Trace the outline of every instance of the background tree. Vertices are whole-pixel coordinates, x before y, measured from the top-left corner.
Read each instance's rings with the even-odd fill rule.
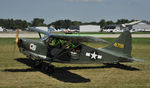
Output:
[[[102,28],[106,26],[107,25],[105,20],[103,18],[99,23],[99,24],[101,27]]]
[[[0,19],[0,26],[1,26],[7,29],[15,29],[19,28],[23,30],[26,30],[24,29],[28,27],[28,22],[24,20],[16,19],[18,20],[8,19]]]
[[[35,27],[38,26],[46,26],[48,25],[44,24],[44,19],[40,18],[34,18],[32,22],[31,21],[31,26]]]
[[[112,21],[108,21],[107,20],[106,25],[113,25],[116,24]]]
[[[83,23],[79,21],[78,21],[74,21],[72,22],[73,26],[79,26]]]
[[[56,29],[65,28],[70,28],[68,27],[73,25],[73,22],[70,20],[57,20],[59,21],[52,22],[50,25],[54,26]]]
[[[123,24],[131,22],[127,19],[118,19],[116,23],[117,24]]]

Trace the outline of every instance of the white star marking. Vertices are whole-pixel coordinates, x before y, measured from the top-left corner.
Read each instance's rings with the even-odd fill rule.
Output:
[[[91,59],[96,59],[97,54],[94,52],[95,53],[91,54]]]
[[[90,53],[86,52],[86,56],[87,56],[91,58],[92,59],[96,60],[97,59],[102,59],[102,55],[97,55],[96,52]],[[90,57],[90,56],[91,56],[92,57]]]

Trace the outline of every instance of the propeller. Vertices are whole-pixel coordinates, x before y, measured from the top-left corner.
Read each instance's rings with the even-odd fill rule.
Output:
[[[14,47],[13,52],[13,57],[14,57],[16,50],[16,49],[18,42],[19,37],[20,29],[17,29],[16,32],[16,38]]]

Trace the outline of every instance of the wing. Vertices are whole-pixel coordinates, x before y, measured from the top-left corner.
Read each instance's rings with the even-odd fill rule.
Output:
[[[59,39],[68,40],[82,42],[95,42],[108,43],[108,42],[102,39],[94,38],[96,37],[86,36],[78,36],[64,35],[60,35],[52,34],[42,30],[36,28],[30,27],[29,28],[30,30],[35,31],[39,33],[42,33],[48,36],[49,37],[58,38]]]
[[[40,29],[39,29],[32,27],[28,27],[29,30],[35,31],[39,33],[46,34],[44,35],[49,35],[51,34],[47,32]]]
[[[61,39],[66,40],[70,40],[82,42],[101,42],[106,43],[108,42],[102,39],[98,39],[93,37],[87,36],[76,36],[62,35],[52,35],[52,37]]]

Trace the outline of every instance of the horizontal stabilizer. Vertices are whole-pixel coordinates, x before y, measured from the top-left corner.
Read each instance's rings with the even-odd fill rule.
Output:
[[[134,58],[132,58],[132,60],[141,62],[145,62],[145,60],[138,59]]]

